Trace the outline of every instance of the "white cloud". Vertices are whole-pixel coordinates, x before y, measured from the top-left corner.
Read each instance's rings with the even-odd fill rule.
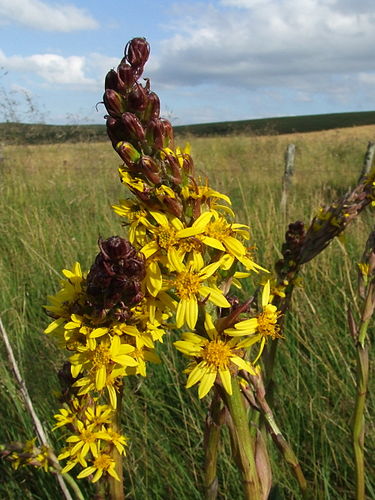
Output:
[[[80,30],[94,29],[98,27],[97,21],[88,13],[84,9],[78,8],[73,5],[67,4],[58,4],[50,5],[40,0],[0,0],[0,17],[3,23],[17,23],[32,28],[44,31],[71,32],[69,31]]]
[[[375,43],[375,2],[360,0],[352,4],[347,0],[272,0],[261,2],[257,0],[221,0],[222,9],[210,4],[176,5],[173,15],[175,35],[162,42],[159,57],[155,59],[150,69],[156,81],[164,85],[201,85],[206,83],[246,88],[279,87],[290,87],[303,92],[321,86],[329,86],[331,78],[335,76],[375,70],[375,59],[372,54]]]
[[[85,56],[74,56],[64,57],[54,54],[37,54],[26,57],[18,56],[7,57],[0,49],[0,66],[4,67],[7,71],[36,74],[44,80],[47,84],[76,86],[93,87],[97,87],[97,81],[92,78],[88,78],[85,74],[87,64]]]

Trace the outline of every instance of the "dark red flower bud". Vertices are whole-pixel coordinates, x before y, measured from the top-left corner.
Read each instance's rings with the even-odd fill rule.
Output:
[[[132,139],[141,142],[145,139],[145,132],[143,128],[141,123],[135,115],[129,112],[124,112],[121,117],[121,120],[124,126],[124,130],[126,131],[127,139]]]
[[[147,97],[147,104],[143,114],[143,121],[148,122],[153,119],[159,118],[160,112],[160,101],[158,96],[154,92],[150,92]]]
[[[121,141],[117,144],[115,148],[117,152],[121,158],[128,167],[130,167],[134,165],[134,163],[138,161],[140,157],[140,154],[136,148],[131,144],[130,143]]]
[[[123,127],[122,123],[118,120],[110,116],[106,116],[107,122],[106,121],[107,130],[107,134],[111,141],[114,148],[116,148],[117,144],[122,140],[124,139],[124,134]]]
[[[143,70],[142,68],[133,67],[126,63],[121,63],[118,67],[118,74],[126,89],[130,89],[138,79],[141,75]]]
[[[107,89],[103,96],[103,101],[106,108],[110,116],[116,117],[120,117],[126,110],[127,106],[126,105],[126,99],[122,95],[115,91],[111,89]]]
[[[172,179],[171,180],[176,184],[180,184],[182,180],[181,172],[181,168],[178,160],[175,156],[168,154],[166,156],[166,160],[170,169],[172,175]]]
[[[145,276],[145,264],[143,255],[137,253],[135,249],[130,242],[118,236],[113,236],[106,240],[99,239],[100,252],[97,256],[94,263],[91,268],[86,280],[87,286],[86,291],[88,296],[88,300],[92,307],[98,311],[100,317],[105,316],[111,308],[116,307],[116,314],[119,314],[119,308],[124,311],[123,317],[130,316],[130,308],[140,301],[143,297],[141,290],[141,282]]]
[[[168,120],[164,119],[162,119],[163,124],[164,128],[164,135],[163,133],[164,139],[164,147],[170,147],[172,150],[174,146],[174,141],[173,128],[171,124]]]
[[[183,207],[180,201],[174,198],[171,198],[167,196],[163,199],[163,202],[167,207],[170,212],[174,215],[179,218],[182,216],[183,211]]]
[[[148,124],[146,130],[146,140],[153,148],[158,149],[163,149],[164,137],[164,125],[162,120],[158,118],[153,118]]]
[[[131,91],[128,95],[129,110],[133,112],[141,112],[145,109],[148,102],[148,98],[146,90],[142,86],[141,84],[135,83]]]
[[[126,45],[124,53],[127,60],[131,66],[139,66],[143,67],[147,61],[150,53],[150,47],[148,43],[145,38],[134,38]]]
[[[156,184],[161,184],[161,178],[159,172],[159,166],[151,157],[147,156],[142,156],[142,157],[137,164],[138,170],[143,173],[150,182]]]
[[[187,153],[183,153],[182,156],[182,161],[183,159],[182,165],[182,169],[185,173],[189,175],[193,175],[194,167],[193,159],[192,159],[191,155]]]
[[[124,83],[116,71],[112,69],[107,74],[105,80],[105,90],[109,89],[114,90],[118,92],[125,92],[126,90]]]

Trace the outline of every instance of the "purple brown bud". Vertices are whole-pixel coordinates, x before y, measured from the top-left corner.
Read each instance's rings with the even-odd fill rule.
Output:
[[[141,289],[141,282],[145,276],[145,264],[143,255],[137,253],[135,249],[130,242],[118,236],[113,236],[105,240],[99,239],[100,252],[97,256],[93,264],[87,277],[87,290],[88,300],[92,307],[98,312],[101,317],[105,316],[109,310],[115,307],[117,315],[119,308],[123,310],[123,317],[130,316],[130,308],[137,304],[143,297]]]
[[[136,140],[140,142],[144,141],[145,137],[145,133],[141,123],[137,117],[133,114],[129,112],[124,112],[121,117],[121,120],[124,126],[124,131],[126,131],[127,139],[131,139]]]
[[[168,120],[164,119],[162,119],[164,128],[164,147],[169,147],[173,149],[174,145],[174,141],[173,128],[171,124]]]
[[[116,91],[111,89],[107,89],[103,96],[103,101],[106,108],[110,116],[117,118],[121,116],[126,110],[126,101],[124,97]]]
[[[120,121],[110,116],[106,116],[107,122],[106,121],[107,130],[107,134],[111,141],[114,148],[116,148],[116,146],[124,137],[123,125]]]
[[[138,66],[143,67],[147,61],[150,53],[150,47],[148,43],[145,38],[134,38],[126,45],[124,53],[127,60],[131,66]]]
[[[180,201],[174,198],[172,198],[168,196],[166,196],[163,200],[163,202],[166,206],[170,212],[178,218],[181,218],[183,211],[183,207]]]
[[[145,89],[141,84],[135,83],[131,91],[128,95],[129,110],[133,112],[142,112],[146,107],[148,103],[148,98],[147,93]]]
[[[142,74],[142,68],[133,67],[126,63],[122,63],[117,67],[119,77],[123,84],[126,89],[130,89],[135,83]]]
[[[116,151],[127,166],[131,166],[136,162],[139,160],[140,156],[141,156],[139,152],[131,143],[127,142],[120,141],[116,146]]]
[[[178,160],[175,156],[170,154],[166,154],[166,160],[168,163],[172,176],[172,181],[176,184],[180,184],[182,180],[181,172],[181,168]]]
[[[161,184],[161,178],[159,172],[159,166],[151,157],[147,156],[143,156],[137,165],[140,172],[142,172],[151,183],[156,184]]]
[[[118,73],[113,69],[107,73],[105,81],[105,90],[109,89],[114,90],[120,93],[124,94],[127,90],[127,86],[122,79]]]
[[[160,101],[158,96],[154,92],[150,92],[147,96],[147,102],[143,115],[143,119],[145,122],[149,122],[151,120],[159,118],[160,114]]]

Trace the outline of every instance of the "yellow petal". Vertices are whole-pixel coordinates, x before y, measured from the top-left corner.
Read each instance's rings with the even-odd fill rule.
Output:
[[[148,243],[141,249],[141,252],[146,256],[144,257],[148,258],[158,251],[159,247],[156,241],[152,241]]]
[[[210,371],[203,375],[203,376],[199,386],[198,395],[201,400],[210,390],[214,384],[217,375],[216,371]]]
[[[200,239],[202,239],[203,243],[209,246],[222,251],[225,251],[225,247],[224,246],[220,241],[215,238],[207,236],[204,236]]]
[[[212,302],[214,304],[220,307],[227,308],[231,307],[231,306],[228,301],[220,290],[217,290],[207,286],[201,286],[199,290],[199,292],[204,298],[208,297],[208,300]]]
[[[224,388],[226,392],[230,395],[232,395],[232,388],[231,375],[229,370],[228,369],[224,370],[220,370],[219,368],[219,374]]]
[[[270,295],[270,280],[268,280],[264,286],[262,294],[262,306],[263,308],[268,304]]]
[[[190,373],[186,384],[186,388],[190,388],[201,380],[205,372],[203,362],[202,362],[193,368],[193,369]]]
[[[181,328],[185,322],[186,313],[187,301],[183,299],[181,299],[178,305],[176,315],[176,324],[177,328]]]
[[[194,329],[197,322],[198,316],[198,304],[196,299],[194,298],[191,299],[187,301],[186,310],[186,321],[189,328]]]
[[[105,366],[101,366],[97,371],[96,374],[95,383],[97,390],[101,390],[105,386],[106,380],[106,370]]]

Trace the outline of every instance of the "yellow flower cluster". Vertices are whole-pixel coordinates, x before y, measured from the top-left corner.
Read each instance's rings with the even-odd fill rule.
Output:
[[[58,457],[59,460],[68,459],[66,466],[62,469],[62,473],[66,473],[79,463],[84,469],[76,476],[80,479],[88,476],[92,476],[92,482],[98,481],[104,473],[108,474],[118,480],[118,476],[115,469],[115,462],[111,455],[114,446],[120,454],[125,454],[126,438],[114,430],[112,425],[114,410],[110,405],[87,406],[88,398],[72,398],[70,409],[62,408],[55,416],[57,423],[55,428],[65,426],[74,431],[66,440],[67,445]]]
[[[111,458],[111,449],[115,446],[120,453],[124,453],[125,437],[115,432],[112,427],[123,377],[134,374],[146,375],[146,361],[160,363],[159,358],[155,352],[154,342],[161,341],[166,332],[163,325],[168,316],[164,315],[143,300],[141,294],[136,304],[127,311],[127,321],[118,318],[119,305],[117,303],[113,315],[107,310],[105,314],[93,305],[93,298],[88,292],[89,280],[87,275],[83,274],[79,263],[75,263],[72,269],[63,269],[64,278],[61,282],[61,289],[54,295],[48,297],[50,304],[45,307],[49,314],[55,318],[45,329],[45,333],[53,335],[60,346],[69,352],[69,373],[62,374],[68,391],[62,394],[64,405],[56,416],[57,422],[56,428],[64,426],[69,433],[67,440],[69,446],[57,458],[69,460],[62,472],[66,472],[79,463],[84,468],[77,478],[90,476],[93,482],[98,480],[104,472],[115,477],[114,462]],[[108,401],[108,405],[99,404],[100,398]],[[92,465],[87,465],[88,459]]]
[[[259,359],[267,339],[279,337],[278,319],[279,313],[271,303],[270,282],[266,282],[263,289],[261,311],[249,320],[238,314],[235,320],[231,319],[234,308],[230,300],[231,285],[241,289],[241,279],[248,277],[251,272],[267,271],[254,262],[248,243],[250,237],[248,226],[236,222],[229,197],[211,188],[207,180],[203,183],[193,175],[189,145],[185,150],[166,148],[160,150],[156,159],[162,172],[164,158],[174,158],[174,164],[179,166],[178,183],[156,185],[125,166],[120,167],[121,181],[137,196],[132,199],[125,199],[113,206],[114,211],[126,220],[129,239],[136,249],[144,255],[146,260],[145,301],[151,301],[163,315],[175,315],[175,326],[180,329],[188,327],[192,332],[182,333],[181,339],[173,344],[177,349],[193,359],[186,370],[189,374],[187,388],[199,383],[199,398],[204,397],[217,381],[230,395],[232,391],[231,380],[241,370],[255,374],[254,363]],[[252,363],[246,360],[250,346],[259,343],[259,349]],[[165,204],[166,197],[175,203]]]

